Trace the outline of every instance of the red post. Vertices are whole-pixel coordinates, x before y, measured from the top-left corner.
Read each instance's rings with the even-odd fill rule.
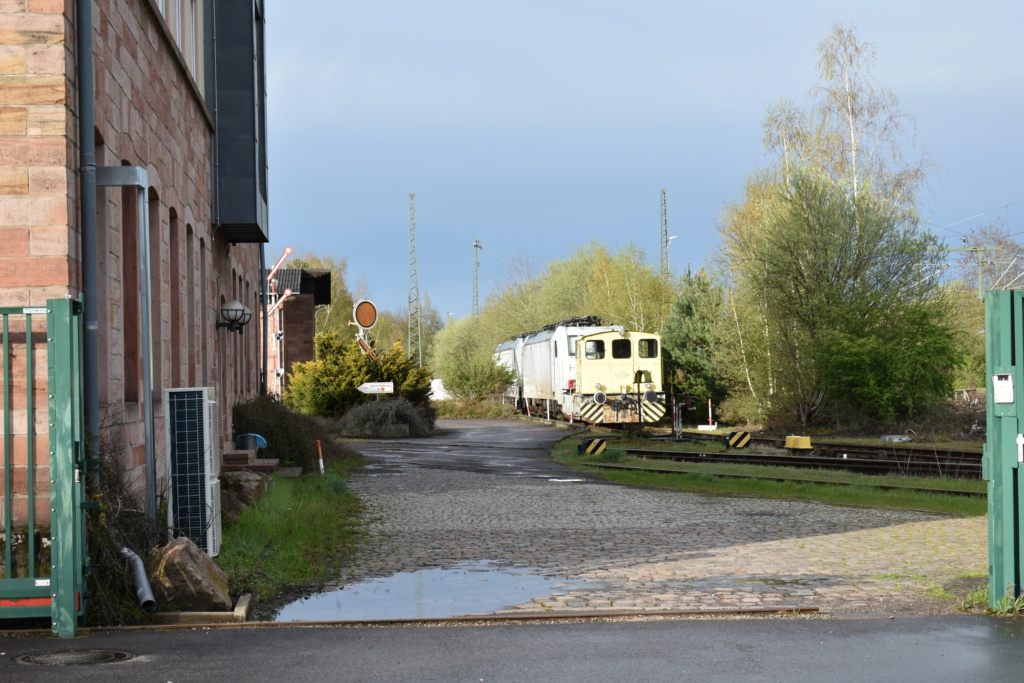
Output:
[[[324,473],[324,466],[322,453],[321,444],[320,440],[316,440],[316,445],[318,456],[320,471],[321,475],[325,474]]]

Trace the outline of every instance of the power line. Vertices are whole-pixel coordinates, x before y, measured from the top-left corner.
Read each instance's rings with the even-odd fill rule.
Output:
[[[965,222],[975,219],[1001,209],[1008,210],[1008,207],[1020,202],[1024,201],[1024,197],[1020,198],[984,211],[974,215],[943,226],[938,225],[929,221],[924,221],[940,230],[949,230],[957,234],[963,234],[958,231],[951,230],[952,226],[958,225]]]

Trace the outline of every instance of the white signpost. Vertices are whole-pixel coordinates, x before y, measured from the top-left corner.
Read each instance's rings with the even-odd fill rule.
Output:
[[[365,394],[378,394],[393,393],[394,389],[393,382],[371,382],[362,384],[358,388],[359,391]]]

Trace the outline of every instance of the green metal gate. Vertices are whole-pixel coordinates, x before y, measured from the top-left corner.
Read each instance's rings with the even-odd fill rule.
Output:
[[[82,304],[71,299],[53,299],[43,308],[0,308],[2,331],[2,358],[0,362],[0,406],[4,455],[0,467],[0,618],[50,617],[54,635],[73,636],[86,610],[84,579],[89,567],[85,546],[84,503],[86,467],[81,364]]]
[[[990,608],[996,609],[1003,599],[1015,600],[1024,594],[1024,507],[1021,496],[1024,491],[1024,359],[1024,291],[990,291],[985,294],[986,316],[986,384],[987,438],[983,459],[984,478],[988,481],[989,591]]]

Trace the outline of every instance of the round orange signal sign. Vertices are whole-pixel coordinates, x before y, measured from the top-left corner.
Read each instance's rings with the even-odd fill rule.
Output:
[[[377,320],[377,310],[374,304],[368,300],[360,300],[354,305],[353,312],[353,317],[356,324],[363,329],[368,329],[373,327]]]

